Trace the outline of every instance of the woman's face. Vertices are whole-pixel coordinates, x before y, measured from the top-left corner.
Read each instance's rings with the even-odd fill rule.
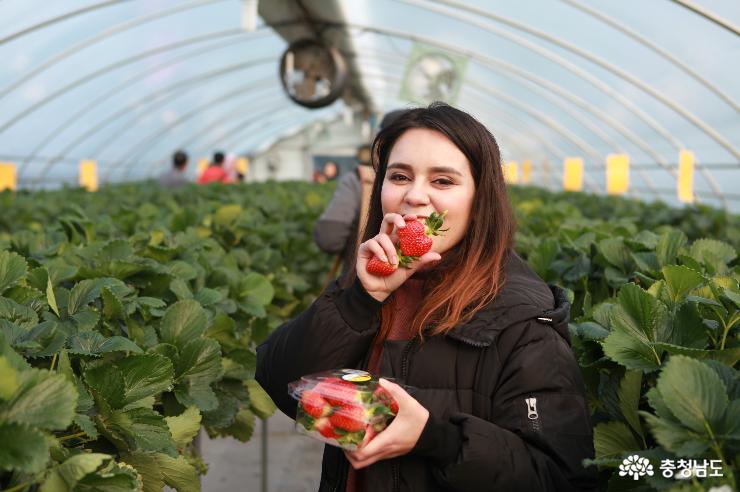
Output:
[[[441,254],[449,250],[459,243],[466,233],[468,226],[475,193],[475,185],[469,162],[463,153],[443,134],[432,129],[409,129],[395,142],[390,154],[384,182],[382,188],[381,201],[384,214],[394,212],[402,215],[413,214],[423,218],[434,212],[448,211],[442,229],[449,229],[440,236],[434,236],[432,250]]]

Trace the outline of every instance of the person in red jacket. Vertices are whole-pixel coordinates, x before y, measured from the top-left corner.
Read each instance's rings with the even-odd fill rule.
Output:
[[[216,182],[224,183],[228,182],[228,176],[223,166],[225,158],[224,152],[214,152],[213,160],[209,166],[201,175],[198,179],[197,183],[201,185]]]

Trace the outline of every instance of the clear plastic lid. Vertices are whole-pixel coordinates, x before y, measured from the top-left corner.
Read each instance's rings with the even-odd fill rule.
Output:
[[[354,369],[340,369],[307,375],[289,384],[289,392],[298,402],[296,425],[298,430],[329,443],[348,449],[356,449],[386,427],[398,412],[398,405],[386,390],[379,385],[378,377],[362,370]]]

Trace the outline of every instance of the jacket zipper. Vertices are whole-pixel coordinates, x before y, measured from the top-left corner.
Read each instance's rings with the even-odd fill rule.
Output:
[[[537,398],[533,397],[524,399],[527,407],[527,418],[528,418],[533,432],[538,433],[540,432],[539,414],[537,408]]]
[[[416,343],[416,338],[412,338],[403,349],[401,359],[401,382],[405,384],[408,373],[410,354],[412,349]],[[400,492],[400,468],[398,458],[395,458],[392,463],[393,487],[393,492]]]

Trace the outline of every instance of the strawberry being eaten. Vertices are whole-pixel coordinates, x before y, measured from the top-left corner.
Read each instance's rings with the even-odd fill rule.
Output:
[[[366,265],[366,271],[372,275],[385,277],[393,274],[399,266],[408,267],[411,263],[431,250],[433,243],[433,236],[441,235],[447,229],[441,229],[447,210],[439,214],[434,212],[422,222],[416,219],[406,220],[406,226],[398,231],[399,243],[396,247],[396,252],[400,263],[396,265],[381,260],[378,256],[373,256]]]
[[[422,256],[431,250],[433,243],[433,236],[441,235],[440,233],[446,231],[441,229],[447,210],[439,214],[435,212],[425,219],[424,223],[415,219],[406,221],[406,227],[399,230],[398,234],[399,238],[399,244],[402,255],[417,258]]]

